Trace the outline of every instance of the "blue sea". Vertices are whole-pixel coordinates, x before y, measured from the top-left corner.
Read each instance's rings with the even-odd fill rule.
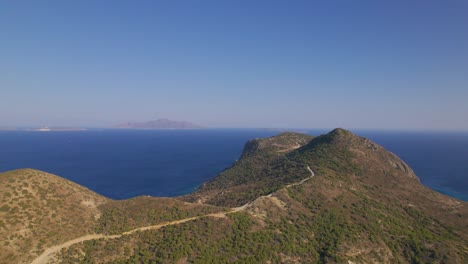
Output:
[[[233,163],[240,155],[246,141],[253,138],[272,136],[280,132],[260,129],[209,129],[205,130],[95,130],[67,132],[0,131],[0,172],[21,168],[33,168],[43,170],[69,179],[105,196],[115,199],[123,199],[144,195],[173,197],[189,193],[202,183],[208,181]],[[425,185],[445,194],[467,201],[468,197],[468,133],[353,131],[357,134],[371,139],[399,156],[410,165]],[[307,131],[308,134],[317,135],[328,132],[324,130]]]

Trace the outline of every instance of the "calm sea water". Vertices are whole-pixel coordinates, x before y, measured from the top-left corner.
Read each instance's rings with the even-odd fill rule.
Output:
[[[358,132],[359,135],[367,137],[399,156],[403,160],[413,169],[423,184],[431,188],[440,192],[463,200],[468,201],[468,133],[442,132]]]
[[[279,132],[263,130],[178,130],[156,131],[134,130],[117,130],[56,132],[0,131],[0,172],[20,168],[34,168],[57,174],[87,187],[105,196],[116,199],[124,199],[140,195],[163,196],[178,196],[192,191],[203,182],[207,181],[229,166],[239,157],[245,142],[251,138],[272,136]],[[452,133],[413,133],[356,131],[357,134],[368,137],[398,155],[412,167],[425,185],[444,193],[468,201],[468,134]],[[327,131],[309,131],[310,134],[318,135]]]

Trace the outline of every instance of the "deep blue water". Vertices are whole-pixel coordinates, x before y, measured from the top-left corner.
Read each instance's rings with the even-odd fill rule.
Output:
[[[411,167],[424,185],[440,192],[463,200],[468,201],[468,133],[443,132],[361,132],[357,131],[359,135],[366,137],[383,146],[397,155]]]
[[[62,176],[110,198],[123,199],[140,195],[163,196],[177,196],[192,192],[196,186],[210,179],[233,163],[239,156],[246,141],[251,138],[272,136],[279,132],[263,130],[214,130],[169,130],[157,131],[135,130],[115,130],[64,132],[0,131],[0,172],[20,168],[35,168]],[[368,137],[398,155],[411,166],[424,184],[441,192],[468,201],[468,133],[415,133],[368,131],[357,131],[357,134]],[[309,132],[314,136],[327,131],[317,130]]]

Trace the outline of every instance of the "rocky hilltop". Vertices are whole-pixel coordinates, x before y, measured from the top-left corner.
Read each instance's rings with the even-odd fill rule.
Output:
[[[327,134],[315,137],[294,133],[283,133],[270,138],[249,140],[246,144],[240,159],[214,179],[202,185],[192,194],[175,199],[142,197],[121,201],[113,201],[56,176],[33,170],[21,170],[0,174],[0,236],[0,259],[7,263],[52,263],[56,262],[69,263],[265,263],[468,263],[468,240],[467,203],[438,193],[422,185],[410,167],[396,156],[377,144],[343,129],[336,129]]]

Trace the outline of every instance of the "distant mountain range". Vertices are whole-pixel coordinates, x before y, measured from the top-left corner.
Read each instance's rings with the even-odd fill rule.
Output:
[[[115,128],[130,129],[199,129],[203,127],[189,122],[181,121],[177,121],[166,119],[156,119],[158,120],[154,120],[146,122],[129,122],[117,125]]]

